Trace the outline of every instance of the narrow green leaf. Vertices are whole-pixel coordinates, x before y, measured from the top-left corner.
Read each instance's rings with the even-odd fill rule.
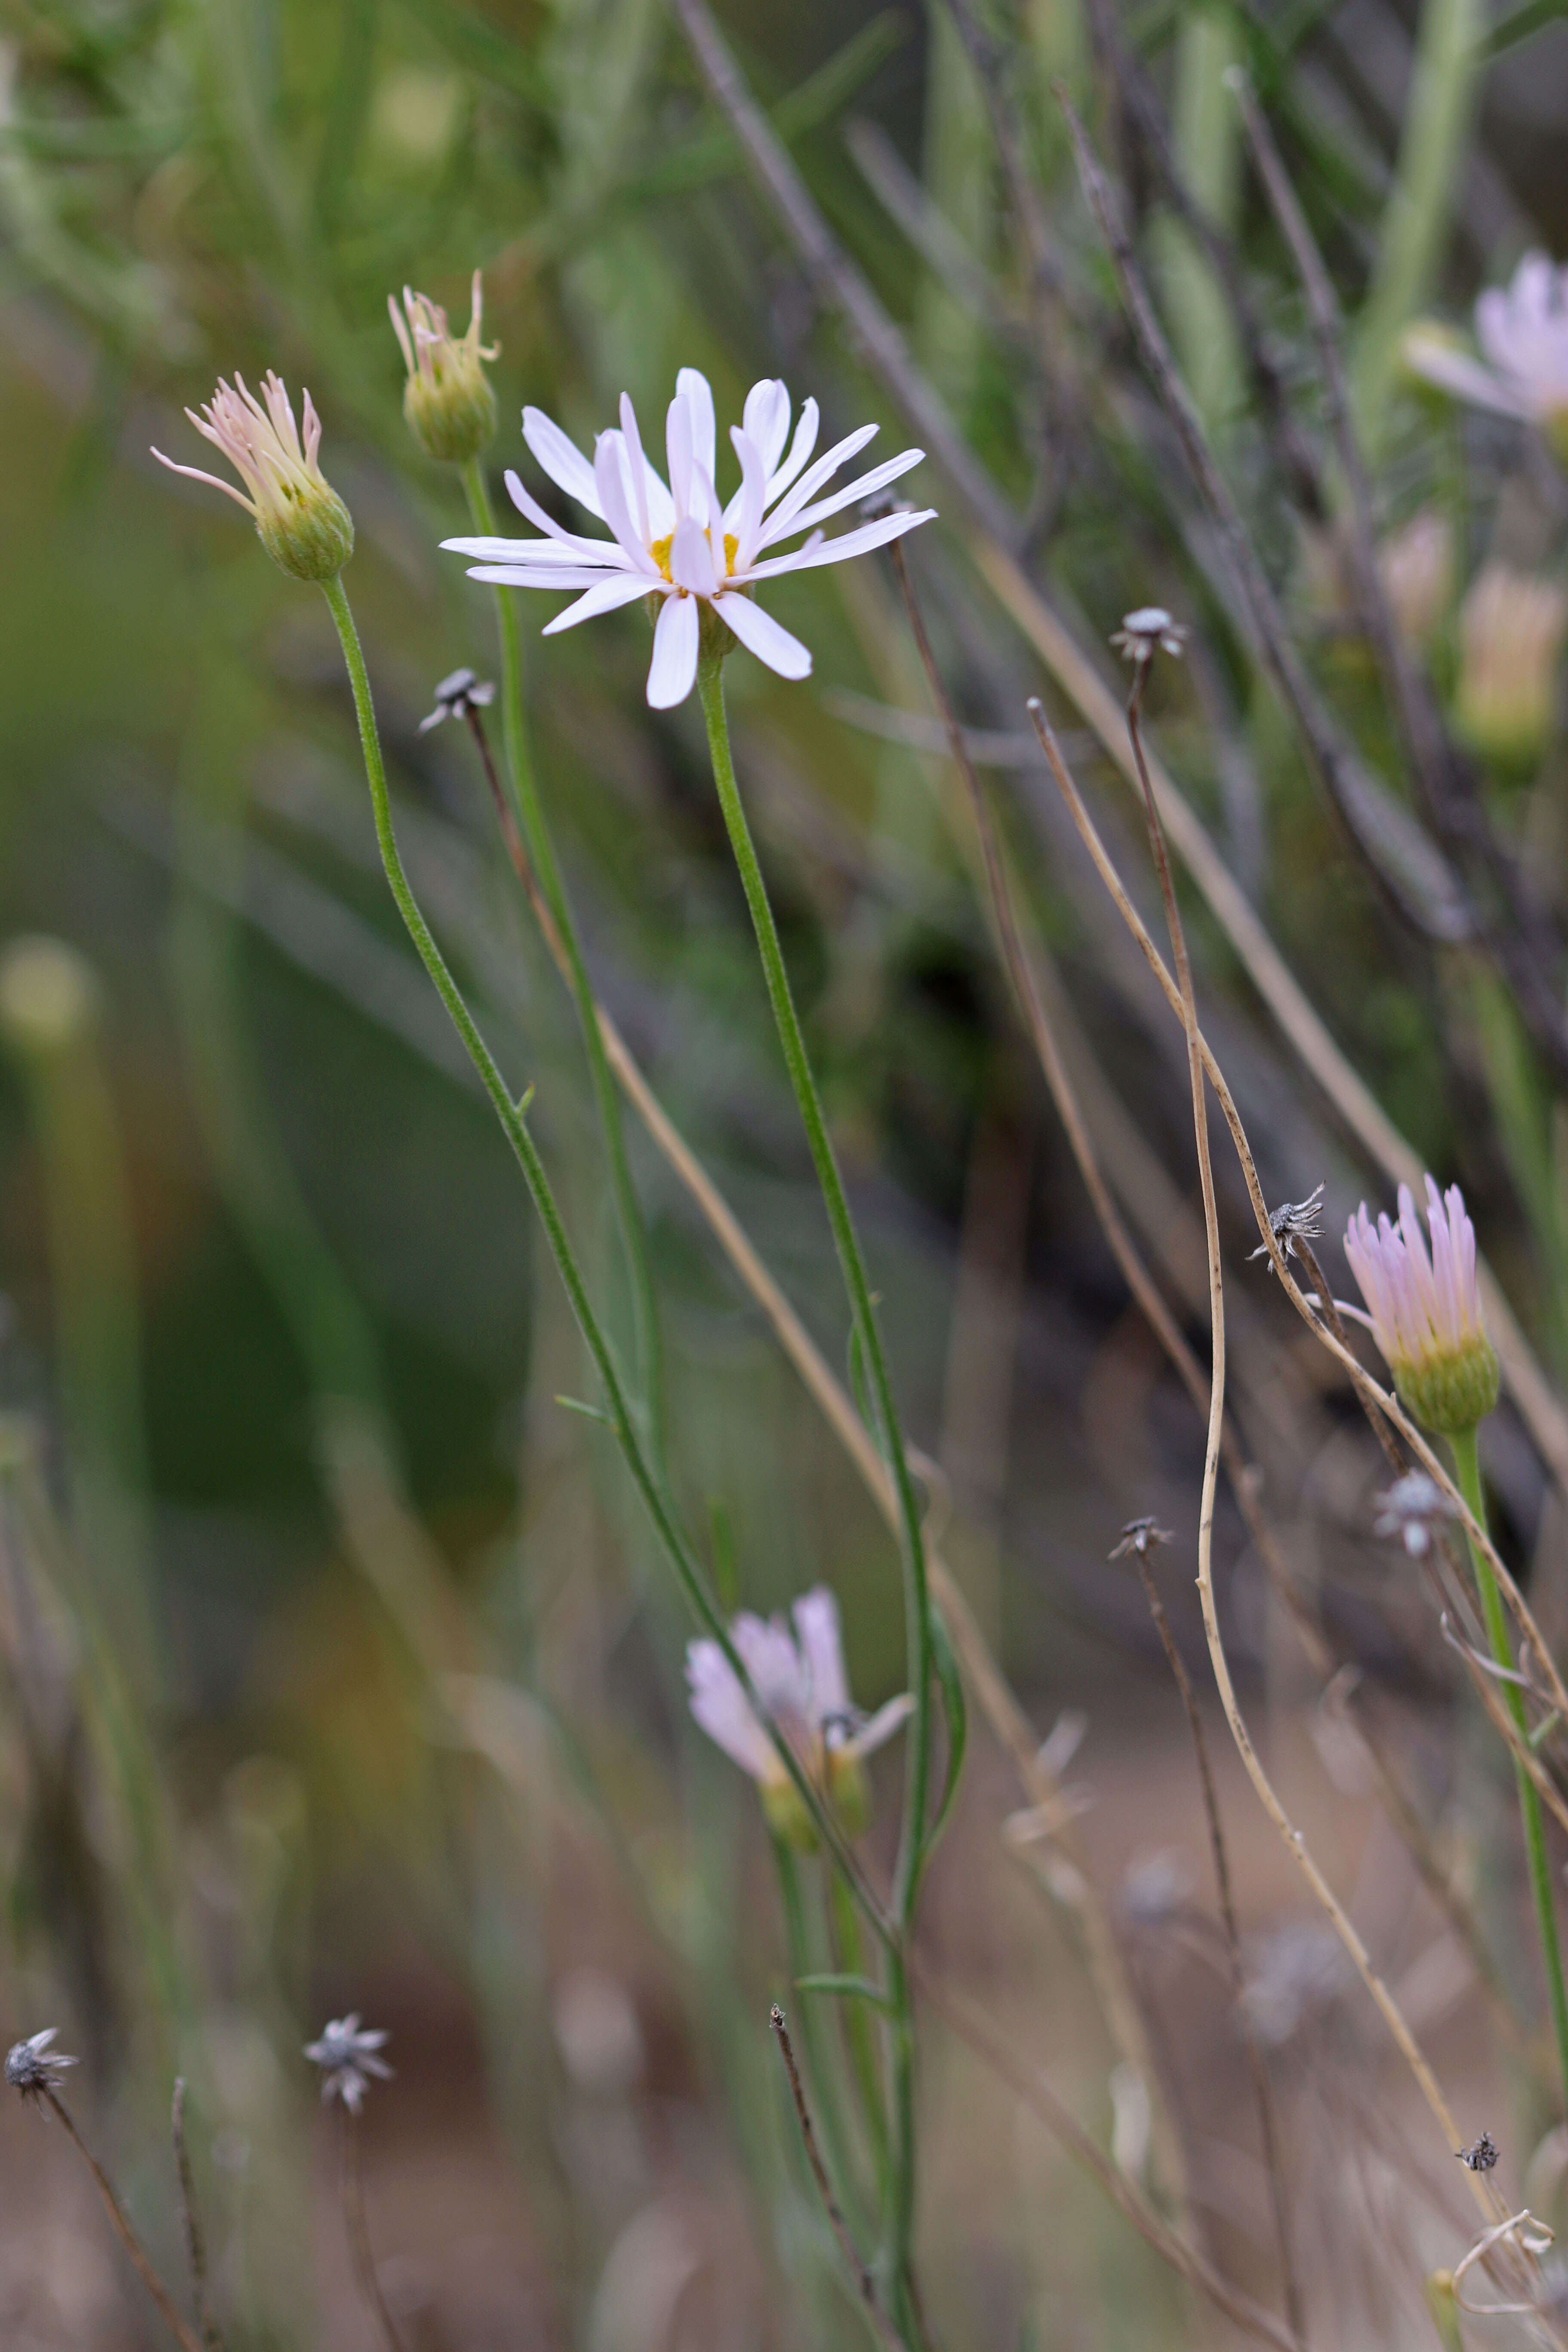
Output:
[[[797,1977],[795,1980],[796,1990],[805,1992],[819,1992],[864,2000],[889,2016],[897,2014],[896,2007],[880,1989],[866,1978],[845,1974],[823,1973]]]

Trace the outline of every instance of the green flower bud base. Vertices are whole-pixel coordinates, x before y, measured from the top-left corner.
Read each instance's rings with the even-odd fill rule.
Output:
[[[472,355],[472,365],[437,362],[432,381],[421,373],[411,376],[405,384],[404,415],[416,437],[430,457],[443,463],[465,465],[487,448],[496,431],[498,414],[493,391],[482,370],[478,354]],[[466,347],[459,343],[452,348],[460,354]]]
[[[1496,1406],[1500,1390],[1500,1364],[1494,1349],[1484,1334],[1478,1334],[1458,1349],[1428,1352],[1418,1361],[1395,1362],[1393,1368],[1395,1387],[1403,1403],[1426,1428],[1451,1438],[1474,1431]]]
[[[285,572],[302,582],[323,584],[337,578],[353,553],[354,528],[350,511],[337,493],[325,484],[308,494],[274,493],[258,517],[257,530],[269,556]]]

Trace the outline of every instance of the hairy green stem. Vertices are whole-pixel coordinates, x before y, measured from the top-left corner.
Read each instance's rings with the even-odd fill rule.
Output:
[[[910,1681],[915,1706],[909,1738],[903,1824],[892,1901],[899,1938],[889,1953],[889,1990],[896,2011],[892,2028],[893,2163],[892,2235],[897,2320],[906,2330],[919,2332],[912,2299],[910,2252],[914,2211],[913,2002],[906,1962],[926,1844],[932,1645],[923,1537],[918,1497],[910,1471],[868,1276],[807,1053],[766,888],[737,783],[723,699],[721,655],[703,653],[698,677],[716,787],[756,936],[773,1016],[829,1220],[860,1346],[879,1441],[898,1493]]]
[[[885,1944],[890,1945],[900,1932],[886,1915],[849,1853],[827,1806],[762,1699],[722,1615],[708,1593],[700,1568],[672,1513],[665,1490],[650,1464],[614,1354],[592,1305],[542,1158],[526,1124],[526,1097],[514,1101],[426,921],[404,869],[393,822],[387,781],[363,649],[340,578],[322,584],[349,672],[381,858],[397,910],[472,1064],[521,1169],[575,1319],[597,1370],[608,1408],[605,1416],[683,1593],[703,1630],[717,1643],[806,1809],[819,1837],[844,1868],[865,1915]]]
[[[626,1151],[620,1098],[605,1055],[596,1004],[529,752],[523,704],[521,652],[515,604],[508,589],[498,584],[494,592],[501,658],[501,711],[506,777],[528,851],[563,943],[607,1160],[631,1293],[635,1351],[653,1462],[668,1486],[668,1423],[663,1354],[646,1227]],[[462,479],[476,531],[496,537],[498,524],[481,464],[476,457],[462,467]]]
[[[1517,1758],[1515,1766],[1529,1876],[1535,1906],[1556,2049],[1568,2113],[1568,2003],[1555,1911],[1552,1876],[1539,1793]],[[1484,1554],[1472,1541],[1470,1550],[1484,1622],[1496,1664],[1512,1673],[1514,1664],[1507,1612],[1494,1570]],[[1458,1485],[1478,1525],[1488,1525],[1475,1430],[1450,1439]],[[1511,1679],[1500,1684],[1502,1698],[1521,1735],[1528,1737],[1528,1718],[1523,1692]]]

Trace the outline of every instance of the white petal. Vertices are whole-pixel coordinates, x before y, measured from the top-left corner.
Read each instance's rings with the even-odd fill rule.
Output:
[[[457,538],[441,542],[442,548],[489,562],[518,563],[534,569],[556,564],[576,569],[601,563],[606,568],[625,569],[627,559],[616,541],[583,539],[533,540],[480,536]]]
[[[689,402],[679,394],[670,404],[667,415],[667,456],[670,476],[671,489],[677,519],[682,519],[690,511],[693,474],[692,422]]]
[[[767,1733],[748,1703],[738,1680],[716,1642],[700,1639],[689,1644],[686,1669],[691,1715],[707,1735],[744,1770],[761,1781],[777,1777],[779,1768]]]
[[[655,631],[653,655],[647,679],[647,698],[651,709],[672,709],[686,698],[695,681],[699,647],[699,608],[696,597],[674,593],[666,597]]]
[[[684,368],[678,373],[677,392],[687,398],[691,406],[693,454],[695,460],[711,477],[716,466],[716,426],[713,397],[708,380],[698,370]]]
[[[789,518],[802,509],[836,471],[874,437],[880,427],[873,424],[863,426],[832,447],[813,464],[793,487],[773,512],[770,523],[775,536],[782,532]]]
[[[631,576],[626,572],[611,574],[604,568],[574,570],[567,566],[531,567],[516,564],[483,564],[469,567],[468,576],[479,582],[558,592],[579,591],[598,584],[608,577]]]
[[[1471,357],[1436,337],[1415,331],[1407,334],[1402,350],[1405,364],[1416,373],[1447,392],[1482,407],[1522,418],[1530,414],[1528,404],[1512,386]]]
[[[786,387],[781,380],[763,380],[752,387],[744,405],[742,428],[756,445],[762,457],[764,475],[771,477],[777,467],[788,436],[790,404]]]
[[[767,471],[763,451],[753,438],[744,432],[731,427],[731,437],[742,467],[742,482],[723,515],[723,531],[736,540],[735,565],[744,569],[759,551]]]
[[[772,526],[763,533],[763,543],[769,543],[773,538],[808,528],[858,499],[864,499],[910,469],[923,459],[923,451],[909,449],[796,514],[776,531]]]
[[[743,578],[749,582],[847,560],[886,543],[937,516],[934,509],[889,516],[833,539],[814,541],[793,553],[765,560],[752,566]],[[740,574],[732,575],[731,584],[742,584]]]
[[[845,1744],[846,1752],[863,1758],[886,1742],[913,1712],[914,1703],[911,1695],[903,1694],[887,1702]]]
[[[618,432],[608,431],[596,437],[595,465],[595,478],[603,515],[634,567],[658,578],[658,568],[635,528],[628,505],[626,486],[626,457],[624,440]]]
[[[546,625],[541,634],[554,635],[584,621],[620,608],[653,592],[644,575],[625,572],[597,583]]]
[[[535,407],[523,408],[523,436],[527,445],[543,471],[560,487],[591,512],[605,520],[592,466],[552,418]]]
[[[810,676],[813,665],[810,651],[752,600],[741,593],[728,593],[716,600],[715,608],[742,645],[779,676],[793,681]]]
[[[784,493],[795,480],[807,462],[815,446],[819,425],[819,411],[816,399],[808,397],[804,404],[788,457],[770,479],[767,491],[767,503],[771,504]]]
[[[850,1701],[843,1654],[840,1617],[837,1598],[829,1587],[820,1584],[795,1601],[791,1613],[800,1651],[808,1670],[811,1710],[816,1719],[847,1713]]]
[[[714,559],[709,537],[693,518],[688,517],[676,526],[669,552],[670,574],[675,583],[696,596],[711,597],[717,584]]]
[[[634,409],[629,395],[623,391],[620,398],[619,412],[630,494],[631,508],[641,542],[646,546],[651,543],[654,534],[651,529],[643,451]]]

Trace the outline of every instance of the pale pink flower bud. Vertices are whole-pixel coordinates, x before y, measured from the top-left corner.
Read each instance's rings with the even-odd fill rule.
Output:
[[[480,454],[493,437],[497,422],[496,401],[482,363],[498,356],[499,346],[485,347],[479,341],[482,314],[482,278],[478,269],[473,274],[470,324],[466,333],[458,338],[449,329],[445,310],[426,296],[405,287],[401,311],[395,298],[388,296],[388,309],[407,370],[403,405],[409,427],[429,456],[440,461],[462,465]]]
[[[321,583],[336,578],[352,555],[355,533],[348,508],[323,477],[317,460],[322,429],[308,391],[302,395],[302,437],[286,386],[271,370],[263,380],[263,399],[258,400],[237,373],[233,386],[221,379],[211,401],[198,412],[186,410],[192,423],[228,460],[245,486],[243,492],[220,478],[173,461],[155,449],[152,452],[168,469],[218,488],[249,512],[268,554],[292,578]]]
[[[1345,1254],[1366,1303],[1366,1319],[1405,1405],[1426,1427],[1453,1436],[1473,1431],[1496,1405],[1500,1382],[1498,1360],[1485,1328],[1478,1290],[1475,1234],[1457,1185],[1442,1195],[1430,1175],[1426,1178],[1430,1254],[1409,1186],[1399,1186],[1397,1226],[1382,1213],[1374,1227],[1363,1202],[1345,1235]]]

